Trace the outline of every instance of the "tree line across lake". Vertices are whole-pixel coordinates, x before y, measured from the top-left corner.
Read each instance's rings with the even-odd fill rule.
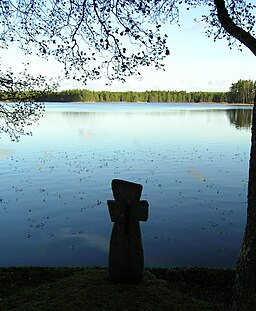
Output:
[[[240,80],[237,82],[232,84],[228,92],[205,92],[199,91],[195,92],[177,91],[160,91],[156,90],[140,92],[127,91],[125,92],[97,91],[92,91],[85,89],[76,89],[60,91],[58,92],[48,91],[44,93],[40,92],[35,101],[46,102],[191,102],[195,103],[206,102],[220,103],[223,102],[234,103],[253,104],[254,102],[256,87],[256,81],[248,80]],[[0,92],[0,100],[6,101],[15,99],[15,94],[12,93],[12,97],[8,92]],[[26,97],[31,98],[31,93],[28,97],[25,92],[22,95],[18,92],[16,99],[24,98],[26,102]]]
[[[96,91],[92,91],[85,89],[66,90],[58,92],[54,92],[46,94],[40,99],[43,101],[53,102],[57,101],[64,102],[77,102],[75,101],[84,102],[193,102],[197,103],[202,102],[213,102],[218,103],[222,102],[250,104],[254,103],[254,99],[256,87],[256,81],[246,80],[240,80],[237,82],[232,84],[228,92],[205,92],[167,91],[158,91],[156,90],[140,92],[134,92],[130,91],[124,92]]]
[[[227,102],[228,98],[228,94],[224,92],[197,92],[175,91],[154,91],[136,92],[130,91],[122,92],[100,91],[94,91],[74,89],[75,90],[68,90],[46,94],[46,95],[41,97],[41,101],[52,102]]]

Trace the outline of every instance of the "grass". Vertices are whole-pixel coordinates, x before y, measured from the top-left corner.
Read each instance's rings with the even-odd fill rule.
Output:
[[[108,280],[107,269],[99,267],[75,268],[56,268],[29,267],[25,268],[0,268],[0,310],[7,311],[11,310],[42,311],[52,310],[57,311],[74,311],[79,310],[100,311],[151,310],[160,311],[181,311],[185,310],[192,311],[226,311],[231,300],[232,285],[234,281],[234,270],[194,268],[182,268],[168,269],[148,268],[145,272],[144,282],[140,284],[113,284]]]

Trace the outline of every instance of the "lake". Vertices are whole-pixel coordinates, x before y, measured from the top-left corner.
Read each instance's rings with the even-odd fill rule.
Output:
[[[23,136],[18,143],[11,142],[9,137],[2,134],[0,149],[0,174],[1,182],[0,205],[0,241],[1,249],[0,266],[73,266],[96,265],[107,266],[109,240],[112,227],[106,202],[114,197],[111,190],[111,180],[115,178],[127,180],[143,184],[142,198],[149,201],[149,220],[141,225],[145,261],[145,265],[165,267],[184,266],[234,267],[242,239],[246,218],[248,170],[250,143],[250,124],[253,110],[249,107],[201,104],[107,103],[88,104],[74,103],[47,103],[44,115],[37,125],[30,126],[34,136]]]

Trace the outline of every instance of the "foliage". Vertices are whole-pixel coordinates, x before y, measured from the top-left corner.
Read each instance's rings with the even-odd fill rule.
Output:
[[[37,92],[32,89],[31,91],[7,92],[0,92],[0,100],[5,101],[17,101],[28,100],[30,96],[37,97],[37,102],[164,102],[162,103],[175,102],[197,103],[208,102],[219,103],[223,102],[247,104],[253,104],[254,102],[256,81],[254,82],[250,80],[240,80],[237,82],[232,84],[229,92],[206,92],[198,91],[194,92],[178,91],[161,91],[157,90],[153,91],[137,92],[130,91],[122,92],[98,91],[92,91],[85,89],[75,89],[56,92],[51,89],[45,89],[44,92]]]
[[[55,84],[51,84],[51,86],[47,83],[46,78],[42,76],[34,77],[29,74],[26,69],[23,72],[16,76],[15,77],[11,70],[4,72],[0,70],[0,98],[5,101],[0,103],[0,133],[8,133],[12,141],[18,141],[21,134],[22,135],[31,135],[31,132],[27,132],[24,128],[35,122],[37,122],[42,115],[44,110],[44,106],[42,103],[36,102],[42,95],[54,89]]]
[[[235,103],[250,104],[254,103],[256,81],[254,82],[250,80],[240,80],[237,82],[232,84],[229,92],[206,92],[198,91],[194,92],[178,91],[161,91],[157,90],[153,91],[137,92],[130,91],[124,92],[96,91],[92,91],[85,89],[77,89],[54,92],[50,91],[38,96],[38,101],[53,102],[167,102],[190,102],[192,103],[209,102],[219,103],[224,102]],[[0,100],[5,100],[6,94],[1,96],[0,93]]]
[[[158,68],[163,68],[163,59],[171,53],[167,46],[167,35],[162,33],[161,29],[162,23],[179,23],[179,10],[184,8],[188,9],[203,5],[209,9],[207,15],[202,16],[202,20],[209,26],[206,31],[207,36],[213,36],[214,40],[226,37],[230,46],[235,42],[235,38],[246,44],[255,31],[255,18],[254,14],[256,6],[243,0],[177,0],[130,0],[69,0],[65,1],[53,0],[2,0],[0,6],[0,42],[3,47],[7,47],[13,42],[17,42],[24,51],[29,54],[35,52],[39,55],[46,58],[52,56],[64,65],[66,76],[81,80],[85,83],[89,79],[97,79],[103,75],[107,76],[110,81],[116,79],[124,81],[125,77],[136,74],[140,76],[140,67],[152,65]],[[234,36],[232,27],[228,23],[227,27],[223,27],[219,12],[224,10],[228,11],[229,17],[242,31],[241,36]]]
[[[232,84],[230,88],[229,97],[229,101],[231,102],[246,103],[253,104],[254,102],[255,95],[256,91],[256,81],[248,80],[240,80],[237,82]]]
[[[162,68],[164,58],[170,54],[167,44],[166,35],[161,35],[161,23],[166,22],[179,22],[179,7],[185,4],[188,8],[204,5],[209,8],[208,15],[202,16],[202,20],[208,24],[207,36],[213,36],[214,40],[226,38],[230,47],[239,42],[247,47],[256,56],[256,46],[255,29],[256,19],[255,15],[256,5],[246,0],[122,0],[68,0],[64,1],[54,0],[1,0],[0,5],[0,43],[2,47],[6,47],[12,42],[19,42],[21,48],[28,53],[32,53],[35,46],[38,54],[44,57],[54,56],[58,61],[62,62],[67,76],[72,76],[85,82],[89,79],[98,79],[103,73],[111,80],[117,79],[124,81],[126,76],[134,74],[140,74],[139,67],[153,65],[157,68]],[[237,278],[235,284],[235,292],[232,310],[256,310],[256,278],[255,274],[256,250],[255,236],[256,232],[255,216],[256,158],[256,104],[255,102],[253,118],[252,142],[248,189],[248,214],[244,240],[239,259]],[[15,117],[10,119],[14,124],[14,128],[19,130],[24,125]],[[15,108],[11,108],[6,114],[16,113]],[[127,46],[130,42],[135,44],[128,51]],[[2,131],[9,127],[7,118],[6,127],[2,127]]]
[[[147,4],[142,1],[132,1],[120,0],[113,1],[97,0],[70,0],[66,1],[52,0],[2,0],[0,7],[0,40],[5,48],[12,42],[18,41],[21,48],[27,53],[32,53],[33,47],[37,48],[37,54],[46,58],[52,55],[64,65],[66,75],[85,82],[89,79],[96,79],[100,77],[103,71],[110,80],[117,79],[124,81],[124,77],[134,74],[139,74],[137,67],[153,64],[157,68],[162,68],[162,61],[169,51],[166,45],[166,35],[160,36],[161,25],[159,24],[149,27],[150,18],[147,14]],[[127,49],[127,44],[134,43],[132,49]]]
[[[207,16],[203,16],[203,20],[208,24],[208,28],[206,33],[208,37],[213,36],[214,40],[226,38],[228,40],[228,44],[231,49],[233,45],[237,45],[240,50],[243,43],[246,46],[256,55],[256,48],[253,42],[255,34],[256,17],[255,16],[256,5],[246,1],[247,0],[218,0],[210,1],[208,0],[203,3],[207,3],[210,8],[210,14]],[[202,1],[194,1],[198,5]]]
[[[130,91],[124,92],[96,91],[92,91],[84,89],[77,89],[73,90],[68,90],[56,92],[47,93],[39,99],[46,102],[167,102],[217,102],[215,103],[223,102],[227,102],[227,92],[197,92],[175,91],[156,91],[134,92]]]

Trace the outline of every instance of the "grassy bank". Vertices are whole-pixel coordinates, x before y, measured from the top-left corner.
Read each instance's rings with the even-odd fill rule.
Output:
[[[13,310],[45,310],[53,310],[57,311],[66,310],[78,311],[87,310],[94,311],[141,310],[170,311],[175,310],[204,311],[227,311],[231,298],[232,285],[234,281],[234,270],[192,268],[160,269],[156,268],[146,269],[143,284],[132,284],[126,285],[109,283],[107,276],[107,270],[103,268],[34,268],[0,268],[0,310],[6,311]]]

